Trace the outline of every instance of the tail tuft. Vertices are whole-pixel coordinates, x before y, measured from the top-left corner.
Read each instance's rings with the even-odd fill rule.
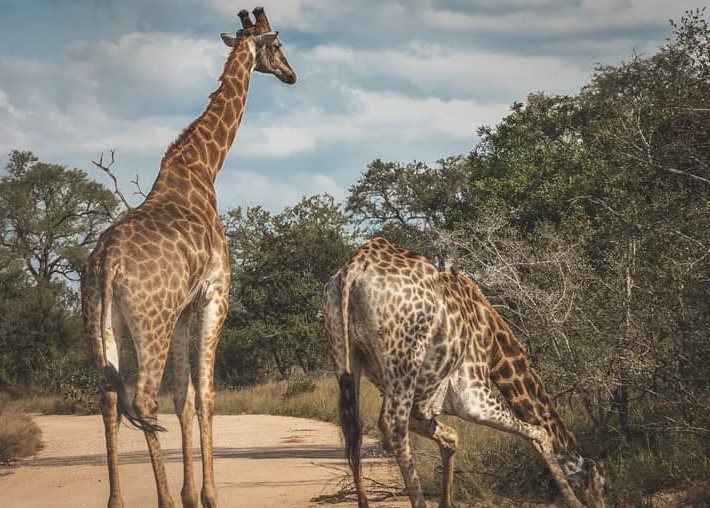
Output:
[[[146,432],[163,432],[167,430],[160,425],[151,423],[138,415],[130,402],[130,398],[126,386],[117,369],[112,364],[108,363],[104,368],[104,374],[107,384],[117,393],[118,401],[118,408],[119,416],[124,415],[132,425],[137,428]]]
[[[360,467],[360,451],[362,440],[362,425],[359,412],[358,397],[355,381],[353,374],[346,372],[339,377],[339,384],[340,392],[339,405],[340,421],[342,430],[346,443],[346,451],[349,464],[353,471],[358,471]]]

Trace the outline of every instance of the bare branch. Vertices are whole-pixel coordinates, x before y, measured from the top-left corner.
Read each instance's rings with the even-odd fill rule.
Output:
[[[672,173],[682,175],[694,179],[701,181],[707,184],[710,184],[710,180],[700,176],[690,173],[674,168],[669,167],[658,164],[654,165],[662,171],[666,171]]]
[[[111,158],[109,164],[104,164],[103,157],[104,156],[103,151],[100,155],[99,161],[92,160],[92,162],[95,166],[103,171],[113,180],[114,186],[114,192],[119,198],[127,209],[132,209],[122,192],[119,189],[116,176],[113,173],[110,168],[114,164],[115,160],[115,149],[110,149],[110,156]]]
[[[139,183],[139,177],[137,173],[134,181],[133,179],[130,183],[133,183],[136,187],[136,192],[135,190],[133,194],[142,196],[143,198],[147,198],[147,195],[143,192],[141,187]]]

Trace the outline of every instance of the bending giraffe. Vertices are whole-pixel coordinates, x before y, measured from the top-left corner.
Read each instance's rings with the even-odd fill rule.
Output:
[[[204,508],[216,507],[216,494],[213,471],[212,422],[214,410],[214,358],[228,304],[230,265],[225,237],[218,214],[214,182],[234,139],[243,114],[251,72],[271,73],[284,83],[293,84],[297,78],[282,52],[277,32],[272,31],[263,8],[255,8],[255,24],[247,11],[239,11],[242,27],[236,34],[222,33],[223,42],[232,48],[223,70],[218,89],[212,93],[205,111],[185,129],[164,155],[156,181],[144,202],[102,233],[90,257],[82,281],[82,307],[85,326],[97,365],[104,373],[101,404],[106,436],[110,487],[108,508],[124,507],[119,487],[117,433],[120,416],[145,432],[157,488],[160,508],[174,508],[168,488],[164,464],[156,431],[165,430],[157,424],[157,397],[166,360],[170,351],[174,372],[174,402],[182,433],[184,480],[181,494],[183,507],[195,508],[198,502],[193,475],[192,423],[196,406],[200,432],[203,478],[201,501]],[[136,349],[138,362],[138,380],[132,405],[119,372],[119,345],[129,334]],[[193,388],[189,360],[189,325],[193,314],[199,319],[197,380]]]
[[[409,443],[410,430],[433,440],[439,445],[443,466],[441,508],[452,508],[454,458],[458,439],[455,430],[436,418],[445,413],[529,439],[544,458],[568,504],[574,507],[582,507],[577,495],[589,506],[604,507],[605,479],[592,460],[583,458],[575,439],[562,423],[534,370],[530,367],[523,349],[503,319],[469,278],[456,273],[440,272],[425,258],[396,247],[383,238],[374,238],[365,244],[324,288],[324,319],[340,389],[340,419],[345,438],[348,461],[353,472],[360,508],[368,507],[360,460],[362,432],[358,404],[360,378],[363,373],[382,393],[383,403],[378,426],[397,458],[413,508],[426,508]],[[494,385],[505,398],[504,403],[494,394]]]

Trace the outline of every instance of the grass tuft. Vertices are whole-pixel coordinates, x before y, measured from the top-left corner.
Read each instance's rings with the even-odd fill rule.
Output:
[[[41,448],[41,431],[29,416],[20,411],[9,399],[7,395],[0,394],[0,463],[9,463],[33,455]]]

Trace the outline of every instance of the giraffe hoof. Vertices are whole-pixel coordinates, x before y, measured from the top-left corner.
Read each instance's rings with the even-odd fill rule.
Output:
[[[198,500],[196,495],[183,495],[182,498],[182,504],[183,508],[198,508]]]
[[[124,505],[121,497],[119,496],[111,496],[108,501],[107,508],[124,508]]]
[[[215,496],[212,494],[206,494],[204,490],[201,495],[201,499],[202,505],[203,508],[215,508],[217,507],[216,500]]]

